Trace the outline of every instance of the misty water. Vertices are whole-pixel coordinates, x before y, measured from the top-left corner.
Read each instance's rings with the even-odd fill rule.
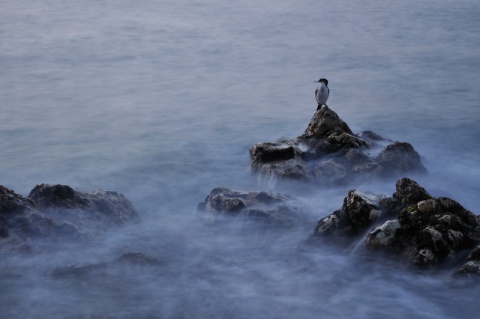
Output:
[[[263,179],[251,174],[248,147],[256,143],[301,135],[316,109],[313,80],[328,78],[331,92],[328,104],[356,132],[369,129],[389,139],[410,142],[420,154],[429,174],[412,177],[436,197],[451,197],[476,214],[480,213],[480,141],[479,137],[480,9],[479,1],[280,1],[110,0],[95,1],[7,0],[0,3],[0,184],[25,196],[38,183],[66,184],[83,191],[106,189],[121,192],[136,206],[142,217],[142,223],[114,230],[85,243],[39,243],[31,253],[2,253],[0,264],[0,318],[455,318],[476,318],[480,309],[478,301],[479,288],[448,289],[449,271],[421,272],[383,258],[364,258],[363,254],[328,246],[308,247],[304,245],[317,220],[340,207],[349,189],[392,195],[396,179],[361,183],[327,189]],[[267,230],[236,221],[221,227],[210,227],[200,220],[195,207],[218,185],[246,191],[263,190],[293,195],[310,213],[311,224],[287,230]],[[82,277],[52,278],[52,270],[69,265],[109,262],[128,252],[141,252],[162,261],[159,267],[119,267]]]

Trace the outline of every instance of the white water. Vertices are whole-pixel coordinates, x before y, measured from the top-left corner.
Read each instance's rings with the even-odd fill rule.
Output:
[[[327,77],[331,93],[328,103],[356,132],[369,129],[394,140],[409,141],[419,152],[430,174],[414,178],[434,196],[449,196],[479,214],[480,143],[478,123],[480,117],[478,79],[480,72],[480,5],[475,1],[332,2],[322,1],[181,1],[83,1],[79,2],[8,0],[0,1],[0,184],[26,196],[36,183],[66,183],[80,190],[111,189],[124,193],[140,211],[145,223],[109,235],[88,246],[46,249],[29,255],[4,255],[0,264],[0,314],[12,318],[308,318],[315,317],[358,318],[462,318],[475,317],[480,308],[476,302],[477,290],[447,290],[448,273],[424,275],[386,261],[368,261],[328,247],[307,250],[302,244],[314,227],[294,231],[245,234],[234,227],[223,230],[206,228],[195,219],[195,206],[217,185],[247,190],[269,189],[294,195],[311,208],[313,222],[339,207],[349,188],[390,195],[394,190],[394,181],[352,185],[340,189],[319,190],[261,180],[250,174],[248,147],[257,142],[300,136],[315,110],[314,80]],[[160,269],[132,269],[100,278],[52,280],[49,274],[55,267],[78,263],[107,262],[128,251],[141,251],[165,262]]]

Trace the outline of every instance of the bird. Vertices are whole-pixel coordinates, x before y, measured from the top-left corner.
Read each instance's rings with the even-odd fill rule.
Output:
[[[318,106],[317,110],[321,108],[324,105],[326,105],[326,101],[328,100],[330,91],[328,87],[328,80],[324,78],[322,78],[317,81],[314,81],[314,83],[320,83],[315,91],[315,95],[318,105]]]

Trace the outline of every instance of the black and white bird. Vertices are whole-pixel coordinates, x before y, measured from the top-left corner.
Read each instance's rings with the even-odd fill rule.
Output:
[[[318,105],[318,109],[325,105],[329,97],[329,93],[330,91],[328,87],[328,80],[324,78],[322,78],[317,81],[314,81],[314,83],[320,83],[315,91],[315,95]]]

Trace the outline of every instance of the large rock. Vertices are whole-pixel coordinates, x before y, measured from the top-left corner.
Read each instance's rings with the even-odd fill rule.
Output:
[[[38,239],[62,240],[69,239],[75,240],[86,238],[90,235],[104,231],[110,227],[121,225],[139,220],[139,214],[133,206],[124,196],[119,193],[101,190],[89,193],[80,192],[64,185],[50,185],[42,184],[36,186],[26,198],[0,185],[0,247],[18,247]]]
[[[364,194],[354,190],[350,190],[345,198],[342,207],[331,214],[321,219],[315,227],[313,237],[334,238],[338,241],[347,242],[360,235],[368,229],[378,218],[381,212],[378,207],[378,201],[382,198],[375,195]]]
[[[258,222],[261,224],[266,225],[289,227],[304,225],[308,222],[307,214],[298,206],[292,197],[283,195],[264,192],[244,192],[233,190],[226,188],[214,188],[206,198],[204,202],[201,202],[198,206],[199,211],[207,213],[209,217],[217,221],[223,217],[227,218],[232,217],[237,219],[241,219]]]
[[[265,174],[272,174],[276,176],[299,180],[314,181],[322,184],[343,183],[358,177],[369,177],[394,176],[398,177],[408,172],[426,172],[425,168],[421,162],[419,155],[409,143],[401,142],[393,142],[385,139],[373,132],[369,131],[354,134],[347,124],[332,110],[325,105],[317,110],[304,133],[295,139],[284,139],[273,142],[259,143],[250,147],[251,166],[253,171]]]
[[[41,184],[34,187],[28,196],[35,204],[38,209],[51,214],[55,214],[58,218],[64,218],[79,225],[86,221],[87,226],[93,219],[98,226],[102,228],[106,226],[121,225],[139,220],[139,215],[137,211],[130,201],[125,198],[122,194],[112,191],[97,190],[89,193],[75,190],[66,185],[53,185]]]
[[[359,240],[363,240],[367,251],[387,253],[410,264],[418,266],[433,266],[443,264],[449,260],[452,264],[463,257],[464,252],[475,248],[480,242],[480,217],[467,210],[454,200],[444,197],[434,198],[426,190],[413,180],[406,178],[402,178],[396,182],[396,192],[390,197],[385,197],[362,194],[356,191],[350,191],[344,201],[342,208],[323,218],[318,222],[314,230],[313,238],[329,238],[339,242],[352,244]],[[458,270],[459,274],[468,272],[476,273],[476,266],[480,264],[478,258],[471,257],[465,267]]]
[[[408,179],[403,179],[397,182],[397,190],[392,197],[383,201],[383,209],[387,210],[389,216],[398,215],[396,219],[388,221],[370,232],[366,237],[365,244],[368,249],[394,252],[409,263],[420,266],[430,266],[444,263],[448,259],[453,260],[457,258],[459,253],[465,250],[473,248],[480,240],[480,226],[476,215],[467,210],[454,200],[444,197],[434,198],[416,183]]]

